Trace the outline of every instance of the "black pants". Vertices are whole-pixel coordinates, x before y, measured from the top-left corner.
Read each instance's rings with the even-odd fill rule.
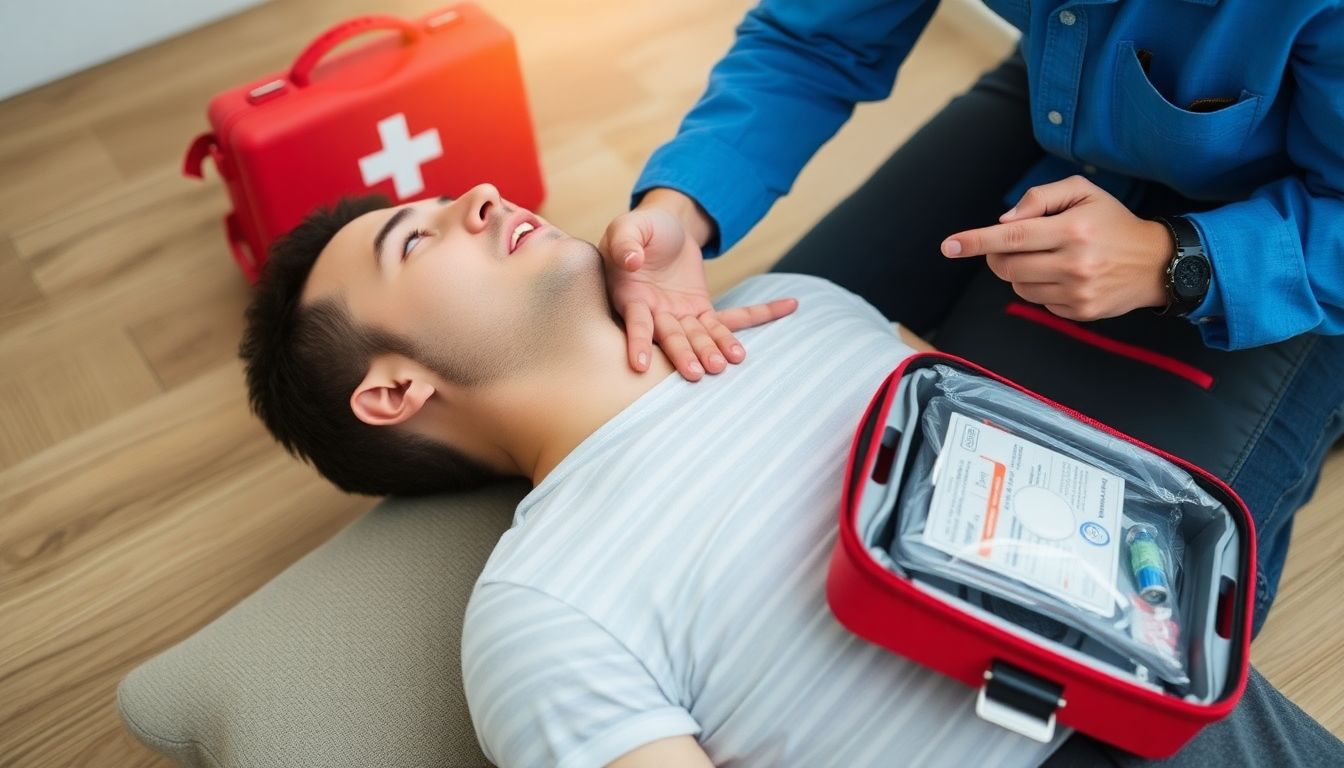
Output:
[[[823,276],[864,297],[890,318],[933,340],[939,347],[972,360],[1221,475],[1243,497],[1255,518],[1259,548],[1255,628],[1262,624],[1275,594],[1295,511],[1311,496],[1325,452],[1344,429],[1344,337],[1305,336],[1265,348],[1228,353],[1206,348],[1191,323],[1142,311],[1086,326],[1106,336],[1154,350],[1211,374],[1216,383],[1205,390],[1158,370],[1081,347],[1075,340],[997,313],[1014,294],[978,260],[947,260],[939,254],[940,241],[956,231],[993,224],[1008,206],[1002,198],[1044,154],[1031,133],[1025,64],[1014,55],[943,109],[781,259],[774,270]],[[1344,746],[1256,674],[1236,715],[1204,730],[1170,765],[1344,765]],[[1077,735],[1050,760],[1051,765],[1132,765],[1146,762]],[[1140,215],[1189,212],[1212,205],[1187,199],[1160,185],[1147,185],[1135,210]],[[1056,373],[1067,364],[1069,376]]]

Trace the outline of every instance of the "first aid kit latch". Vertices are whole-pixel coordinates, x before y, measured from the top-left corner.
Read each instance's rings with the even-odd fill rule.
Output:
[[[1006,663],[995,660],[984,674],[985,681],[978,693],[976,703],[976,714],[983,719],[1036,741],[1046,743],[1054,737],[1057,710],[1064,707],[1066,702],[1062,695],[1063,687]]]

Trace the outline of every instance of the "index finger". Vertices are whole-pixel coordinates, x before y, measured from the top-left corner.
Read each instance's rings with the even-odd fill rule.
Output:
[[[729,309],[717,313],[719,321],[732,332],[764,324],[791,314],[797,309],[798,303],[796,299],[789,298],[776,300],[766,303]]]
[[[654,324],[651,310],[645,302],[633,301],[627,304],[622,314],[625,323],[628,340],[628,352],[632,368],[639,372],[648,371],[654,331]]]
[[[942,245],[944,255],[955,258],[997,253],[1031,252],[1053,250],[1062,244],[1064,239],[1057,230],[1057,222],[1047,218],[1033,218],[960,232],[946,239]]]

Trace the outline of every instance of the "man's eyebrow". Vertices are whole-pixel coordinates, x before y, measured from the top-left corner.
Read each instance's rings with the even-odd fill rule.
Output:
[[[456,198],[446,195],[442,195],[437,198],[437,202],[441,204],[447,204],[453,202]]]
[[[384,242],[394,228],[411,213],[411,207],[404,207],[400,209],[387,220],[376,235],[373,241],[373,252],[376,270],[380,268],[382,259],[381,254]]]

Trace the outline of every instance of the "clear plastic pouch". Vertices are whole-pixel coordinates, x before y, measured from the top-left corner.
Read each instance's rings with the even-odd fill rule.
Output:
[[[1182,469],[1123,440],[1105,434],[1034,399],[989,380],[939,364],[934,389],[918,417],[919,439],[912,448],[900,493],[889,555],[901,567],[976,589],[1068,626],[1133,662],[1139,675],[1156,677],[1177,688],[1189,684],[1187,644],[1182,632],[1192,606],[1182,584],[1186,542],[1181,519],[1192,511],[1210,517],[1223,508]]]

